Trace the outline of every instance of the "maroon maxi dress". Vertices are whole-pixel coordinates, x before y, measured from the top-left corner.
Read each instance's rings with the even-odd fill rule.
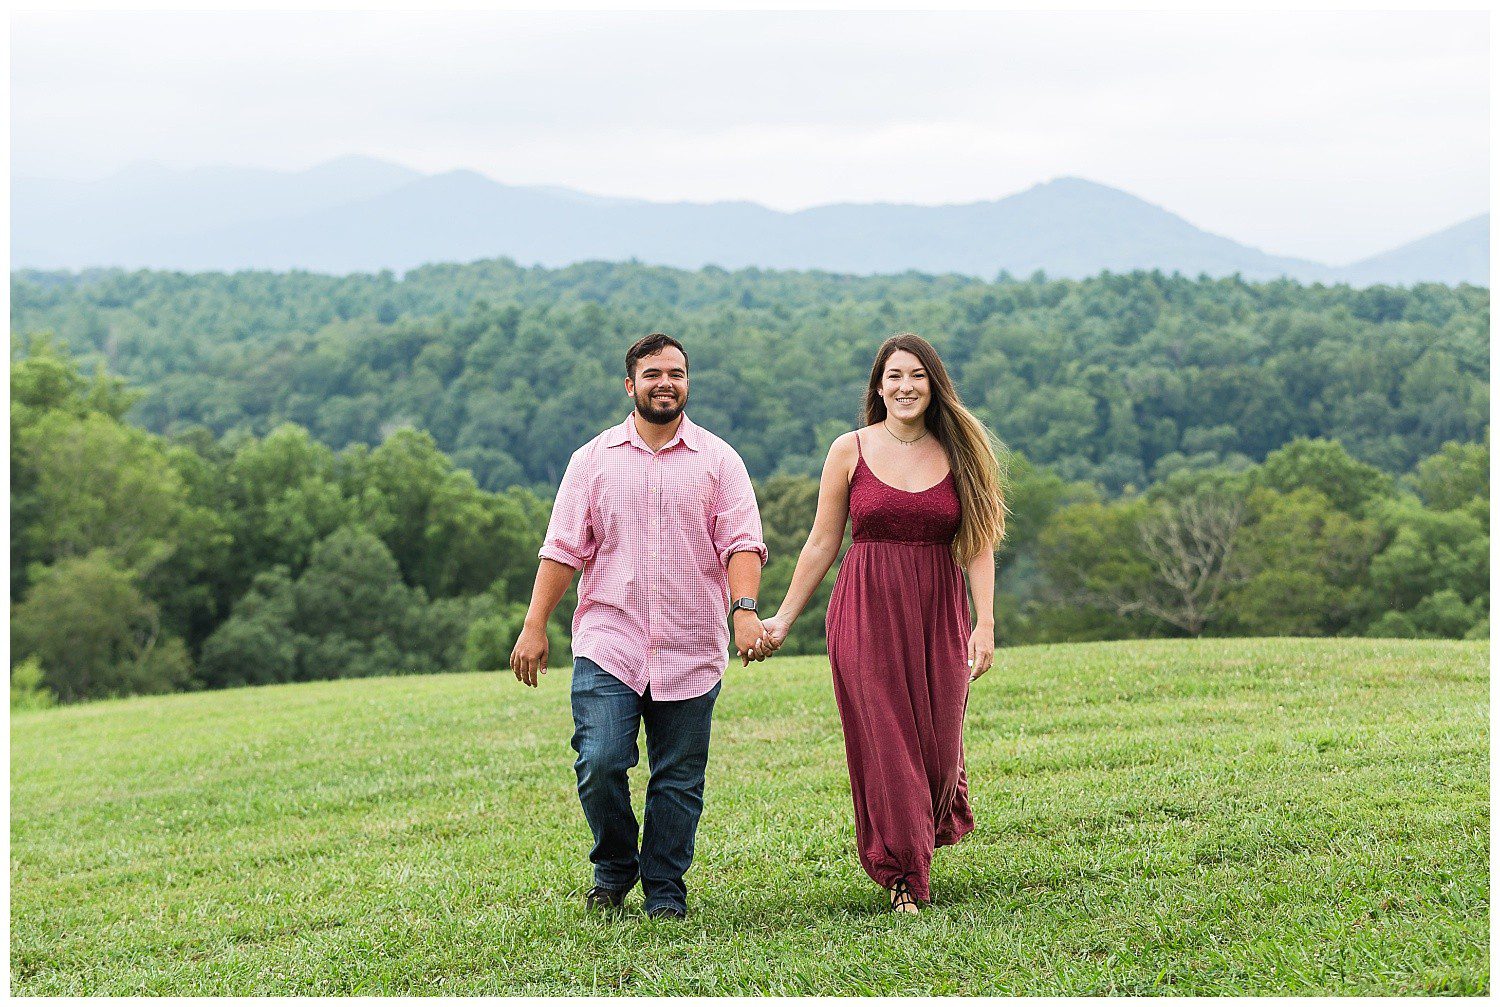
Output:
[[[960,522],[960,505],[952,472],[936,485],[920,492],[902,491],[879,480],[865,462],[861,453],[850,485],[849,510],[853,524],[853,542],[838,573],[827,613],[827,642],[852,787],[858,856],[869,877],[886,889],[904,877],[918,900],[930,901],[929,870],[935,847],[954,844],[974,828],[963,765],[962,726],[968,695],[967,640],[972,630],[963,575],[950,550]]]

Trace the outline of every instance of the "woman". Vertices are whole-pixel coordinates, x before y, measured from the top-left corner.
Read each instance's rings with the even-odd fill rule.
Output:
[[[956,843],[974,827],[964,775],[961,733],[970,684],[988,669],[994,653],[994,550],[1004,533],[1004,508],[997,459],[984,426],[964,408],[933,346],[908,332],[885,340],[871,370],[861,430],[842,435],[832,444],[823,471],[816,517],[777,615],[765,621],[767,652],[778,648],[839,553],[846,517],[853,517],[853,542],[839,571],[827,613],[827,640],[852,787],[859,860],[867,873],[890,893],[891,909],[914,914],[929,897],[929,870],[935,847]],[[971,629],[963,572],[966,568],[978,619]]]

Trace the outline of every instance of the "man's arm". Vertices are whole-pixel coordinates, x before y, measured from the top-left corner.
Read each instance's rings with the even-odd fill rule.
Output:
[[[757,504],[747,470],[738,455],[730,451],[721,463],[721,484],[710,525],[710,533],[721,560],[727,571],[731,601],[744,597],[758,598],[761,570],[768,557]],[[739,610],[732,614],[736,653],[744,659],[744,667],[752,660],[764,660],[766,652],[752,653],[765,632],[757,613]]]
[[[729,558],[727,570],[731,601],[741,597],[757,598],[761,577],[761,565],[759,552],[751,550],[734,552]],[[757,613],[741,609],[732,613],[736,654],[744,659],[743,666],[747,666],[751,659],[751,651],[765,634]],[[764,654],[753,659],[764,660]]]
[[[586,471],[588,466],[586,445],[571,457],[552,507],[547,532],[539,552],[540,563],[523,629],[512,651],[511,667],[520,683],[536,687],[538,673],[545,673],[548,654],[546,623],[571,582],[574,572],[592,560],[599,546],[594,536]]]
[[[535,688],[538,683],[538,674],[546,674],[549,647],[546,626],[551,615],[572,581],[575,571],[572,567],[544,557],[540,562],[523,628],[511,654],[510,665],[518,681]]]

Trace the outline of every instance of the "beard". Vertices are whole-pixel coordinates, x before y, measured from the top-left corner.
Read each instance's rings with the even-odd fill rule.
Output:
[[[635,401],[636,408],[642,417],[649,422],[660,425],[669,423],[676,419],[684,410],[687,400],[686,391],[670,406],[665,407],[657,405],[650,397],[651,393],[636,392]]]

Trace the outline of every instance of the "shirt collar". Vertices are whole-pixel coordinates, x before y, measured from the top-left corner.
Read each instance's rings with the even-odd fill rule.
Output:
[[[633,410],[621,424],[612,429],[606,441],[606,447],[613,447],[629,443],[649,453],[651,449],[640,436],[635,424],[635,414]],[[664,452],[680,442],[688,449],[697,452],[702,449],[701,432],[684,413],[675,436],[659,450]]]

